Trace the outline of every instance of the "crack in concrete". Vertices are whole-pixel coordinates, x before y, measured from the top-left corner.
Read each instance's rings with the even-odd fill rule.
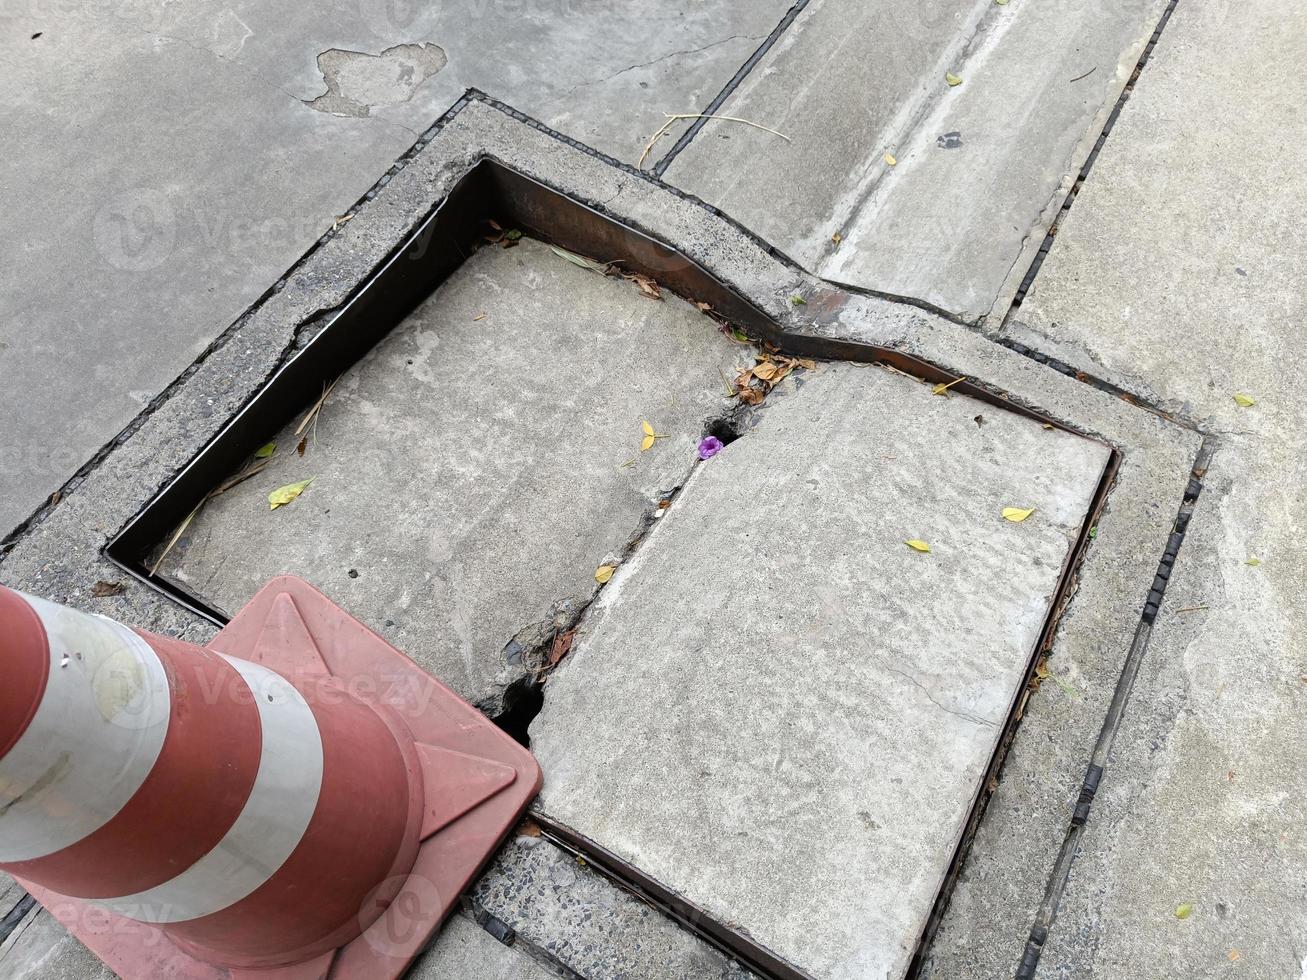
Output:
[[[695,48],[669,52],[649,61],[629,66],[611,74],[595,79],[579,83],[567,91],[563,97],[568,98],[580,89],[604,83],[631,71],[648,67],[673,58],[696,54],[737,39],[756,40],[761,40],[762,36],[736,34]]]
[[[996,722],[959,710],[950,708],[938,701],[926,686],[919,680],[907,672],[897,668],[881,663],[881,668],[904,678],[921,690],[928,700],[947,713],[982,726],[997,727]]]

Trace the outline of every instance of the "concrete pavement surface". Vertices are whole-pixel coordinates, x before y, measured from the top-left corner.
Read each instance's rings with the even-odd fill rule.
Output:
[[[5,287],[0,297],[0,583],[201,643],[272,574],[305,576],[533,747],[546,778],[535,812],[504,841],[409,975],[422,977],[863,978],[950,980],[1307,977],[1306,576],[1296,543],[1306,519],[1301,349],[1307,13],[1271,0],[980,0],[631,3],[627,0],[328,0],[286,8],[236,2],[71,4],[0,0]],[[157,566],[173,528],[156,528],[147,554],[110,543],[289,362],[414,227],[492,161],[475,217],[520,221],[526,235],[461,250],[462,264],[340,378],[306,429],[269,427],[276,450],[258,474],[208,499]],[[0,978],[111,976],[64,927],[0,873]],[[274,511],[268,492],[312,476],[302,495]],[[42,788],[0,782],[0,834],[7,801]],[[161,589],[182,589],[213,610],[209,620]]]

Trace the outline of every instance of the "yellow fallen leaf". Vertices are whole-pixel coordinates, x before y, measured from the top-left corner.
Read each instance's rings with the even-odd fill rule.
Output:
[[[1023,509],[1012,507],[1007,507],[1002,509],[1002,515],[1006,520],[1016,523],[1023,522],[1035,512],[1036,508]]]
[[[647,421],[642,421],[642,431],[648,436],[655,436],[655,431],[651,424]]]
[[[887,165],[892,167],[897,165],[897,159],[892,153],[886,152],[884,155],[884,160]]]
[[[951,87],[956,87],[962,84],[963,78],[949,71],[945,76],[947,84]]]
[[[921,540],[913,539],[905,541],[905,544],[909,547],[919,552],[926,553],[930,553],[931,549],[927,542]]]
[[[602,565],[597,568],[594,576],[596,581],[600,584],[605,584],[612,579],[615,570],[615,566],[609,565]]]
[[[276,442],[269,442],[255,451],[254,457],[258,459],[265,459],[270,457],[274,454],[276,447]]]
[[[1249,558],[1245,560],[1244,564],[1246,565],[1255,567],[1261,564],[1261,559],[1254,556]]]
[[[1186,919],[1191,915],[1194,909],[1193,905],[1188,903],[1179,905],[1174,912],[1176,918],[1181,920]]]
[[[657,437],[651,434],[646,436],[642,439],[641,446],[641,452],[647,451],[654,446]]]
[[[954,386],[966,380],[965,376],[957,378],[950,382],[946,383],[941,383],[934,386],[932,390],[932,394],[937,395],[945,395],[948,390]]]
[[[271,510],[275,510],[280,507],[288,504],[301,495],[306,488],[316,477],[311,478],[282,486],[269,493],[268,498]]]
[[[1233,395],[1234,399],[1238,405],[1245,408],[1254,406],[1256,403],[1252,397],[1245,394],[1240,393]]]

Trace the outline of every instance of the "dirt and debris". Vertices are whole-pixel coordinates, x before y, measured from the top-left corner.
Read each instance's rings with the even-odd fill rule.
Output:
[[[740,372],[734,381],[737,396],[742,404],[753,406],[760,404],[777,385],[798,368],[816,370],[816,362],[810,359],[789,357],[772,348],[767,348],[756,356],[756,363]]]

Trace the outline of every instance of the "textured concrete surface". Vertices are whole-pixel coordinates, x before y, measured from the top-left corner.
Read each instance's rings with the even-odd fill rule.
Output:
[[[501,942],[461,913],[455,913],[444,925],[435,942],[414,963],[406,976],[412,980],[545,980],[559,975],[531,959],[526,953]]]
[[[541,837],[515,836],[508,841],[468,896],[474,906],[513,928],[519,940],[545,952],[576,974],[594,980],[749,980],[751,973],[643,901],[626,892],[576,858]]]
[[[1163,11],[1167,0],[1085,4],[1071,0],[1020,0],[1000,7],[989,0],[892,4],[815,0],[720,111],[764,124],[792,138],[787,143],[766,132],[724,122],[711,123],[667,171],[668,180],[719,206],[810,269],[833,280],[922,300],[974,321],[1012,296]],[[955,89],[944,82],[949,71],[964,79]]]
[[[39,906],[35,906],[0,946],[0,976],[6,980],[112,980],[116,976],[79,942],[68,935],[54,918]]]
[[[485,247],[335,386],[298,456],[297,420],[270,437],[279,447],[267,469],[207,504],[159,569],[219,608],[234,613],[269,577],[290,570],[318,584],[456,690],[494,712],[506,684],[542,662],[525,662],[593,595],[595,569],[623,551],[659,500],[685,481],[707,422],[728,410],[722,378],[736,375],[753,351],[723,337],[715,322],[678,297],[651,301],[634,284],[580,268],[539,242],[523,241],[517,248]],[[271,489],[311,477],[315,480],[296,502],[272,512],[266,498]],[[662,436],[648,452],[640,449],[646,419]]]
[[[0,297],[0,417],[6,418],[6,465],[0,475],[0,538],[7,534],[127,423],[284,272],[470,84],[485,89],[602,150],[633,162],[665,112],[697,112],[711,100],[789,7],[790,0],[754,0],[746,4],[638,4],[625,0],[450,0],[417,4],[370,0],[325,0],[276,8],[253,2],[171,4],[124,0],[110,4],[8,3],[0,11],[0,63],[10,96],[0,109],[7,165],[0,177],[0,199],[8,231],[0,247],[8,287]]]
[[[1293,541],[1305,521],[1302,416],[1307,399],[1297,354],[1306,307],[1301,288],[1307,265],[1298,225],[1307,186],[1298,163],[1307,147],[1307,85],[1301,71],[1307,14],[1267,2],[1221,3],[1180,5],[1056,240],[1016,326],[1198,419],[1216,435],[1218,446],[1123,726],[1040,973],[1046,977],[1299,977],[1307,954],[1303,799],[1307,786],[1303,763],[1307,622],[1301,603],[1307,581]],[[1241,409],[1235,393],[1251,394],[1258,404]],[[1173,913],[1183,903],[1195,910],[1183,921]]]
[[[765,410],[760,425],[699,469],[647,541],[592,606],[575,650],[546,687],[544,708],[531,727],[532,747],[546,774],[540,808],[814,977],[901,976],[915,947],[1034,647],[1058,580],[1107,460],[1104,446],[998,411],[976,423],[981,402],[933,396],[929,387],[875,366],[831,366]],[[1010,506],[1038,509],[1025,523],[1007,523],[1000,512]],[[930,555],[904,546],[909,538],[929,541]]]

